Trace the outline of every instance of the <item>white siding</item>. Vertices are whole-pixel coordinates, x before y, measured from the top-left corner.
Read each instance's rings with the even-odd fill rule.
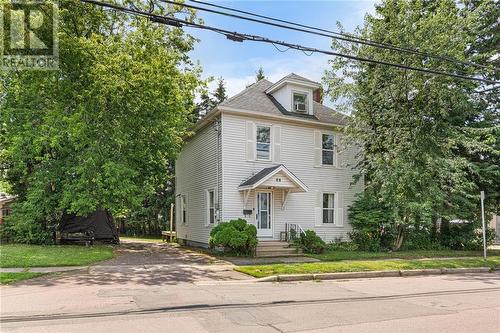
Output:
[[[177,234],[178,238],[207,244],[211,228],[207,223],[207,209],[206,190],[212,189],[216,190],[215,197],[217,209],[217,199],[222,190],[217,191],[217,172],[219,172],[219,179],[222,178],[222,169],[217,167],[217,163],[220,158],[220,153],[217,149],[218,145],[218,137],[215,125],[212,123],[201,130],[184,145],[180,154],[176,162],[176,195],[187,195],[187,224],[180,223],[179,214],[177,214],[176,219]],[[177,205],[180,200],[176,200]],[[176,212],[180,212],[177,208]]]
[[[308,93],[308,104],[309,108],[308,113],[312,115],[313,99],[313,88],[304,87],[299,85],[291,84],[287,84],[278,90],[272,93],[273,97],[289,112],[293,112],[292,99],[292,92]]]
[[[264,168],[279,164],[271,162],[248,160],[246,130],[248,126],[246,121],[253,121],[281,127],[281,141],[280,164],[283,164],[308,187],[308,193],[290,193],[285,206],[282,211],[282,194],[280,189],[273,192],[274,238],[279,238],[279,232],[285,230],[285,223],[298,223],[305,229],[313,229],[326,241],[332,241],[341,236],[344,240],[351,228],[347,220],[347,208],[352,202],[356,193],[362,191],[363,185],[361,181],[351,187],[352,177],[355,172],[349,168],[327,166],[315,167],[314,131],[322,128],[308,127],[290,123],[264,120],[256,120],[245,116],[223,114],[223,132],[222,159],[223,178],[222,219],[225,221],[236,218],[245,218],[251,223],[255,223],[255,210],[253,215],[248,217],[243,216],[244,195],[237,188],[243,181]],[[342,210],[335,216],[343,218],[342,226],[332,225],[323,225],[320,220],[315,218],[315,213],[320,213],[322,192],[333,193],[339,193],[343,200]],[[348,162],[354,159],[354,149],[348,148],[342,154],[342,159]],[[246,209],[254,209],[254,193],[247,200]]]

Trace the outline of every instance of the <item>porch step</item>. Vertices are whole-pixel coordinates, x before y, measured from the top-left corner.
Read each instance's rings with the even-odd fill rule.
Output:
[[[257,244],[256,255],[258,257],[281,257],[302,256],[302,250],[290,245],[286,242],[272,241],[262,241]]]

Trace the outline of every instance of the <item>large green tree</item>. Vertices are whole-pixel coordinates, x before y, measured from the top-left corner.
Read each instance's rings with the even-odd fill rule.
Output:
[[[47,221],[57,220],[64,211],[84,215],[100,207],[116,213],[123,213],[139,207],[147,197],[159,191],[171,175],[169,167],[176,156],[191,123],[195,92],[200,85],[200,68],[190,61],[188,54],[196,40],[179,28],[173,28],[73,0],[60,2],[59,19],[59,47],[60,67],[58,71],[17,71],[2,74],[0,133],[2,142],[1,163],[5,171],[4,176],[19,199],[9,223],[18,231],[17,236],[36,234]],[[181,9],[163,5],[153,7],[155,13],[163,14],[177,12]],[[138,1],[124,1],[124,5],[151,8]],[[193,13],[185,13],[188,19],[195,19]],[[34,236],[26,241],[41,241]]]
[[[482,87],[476,82],[348,60],[334,57],[331,61],[332,69],[324,76],[331,97],[337,101],[339,109],[353,113],[348,129],[351,139],[359,141],[361,152],[358,167],[371,193],[375,193],[378,201],[390,211],[396,249],[401,246],[405,237],[418,222],[452,218],[475,219],[478,213],[479,191],[482,186],[492,193],[498,186],[499,173],[498,160],[498,127],[493,126],[491,120],[481,123],[491,106],[486,100],[477,100],[475,91]],[[376,7],[376,14],[365,16],[365,25],[357,30],[358,35],[371,40],[393,44],[467,61],[479,57],[470,54],[471,46],[478,42],[486,29],[481,30],[480,17],[466,7],[460,6],[451,0],[437,1],[384,1]],[[388,62],[449,72],[475,75],[480,72],[476,67],[364,45],[334,41],[332,47],[335,51]],[[492,7],[493,1],[484,1],[479,6],[489,13],[487,6]]]

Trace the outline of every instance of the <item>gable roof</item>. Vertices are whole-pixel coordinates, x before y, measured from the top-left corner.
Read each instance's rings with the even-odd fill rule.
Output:
[[[303,81],[314,84],[320,85],[321,84],[317,82],[306,78],[301,76],[294,73],[290,73],[281,80],[284,80],[289,79],[294,80]]]
[[[286,111],[272,96],[265,92],[275,84],[265,79],[263,79],[251,85],[241,92],[219,104],[218,107],[223,108],[225,107],[235,109],[244,110],[279,116],[283,115],[315,120],[319,122],[338,125],[346,125],[347,121],[347,116],[321,104],[313,101],[313,115],[304,115]],[[292,73],[286,77],[292,77],[298,80],[306,80],[312,83],[316,82],[303,78],[296,74]]]
[[[282,171],[285,175],[295,186],[296,191],[303,192],[307,192],[308,190],[307,186],[289,170],[282,164],[280,165],[274,166],[263,169],[239,185],[239,190],[249,190],[254,189],[258,187],[273,176]]]
[[[255,185],[258,182],[276,170],[281,166],[279,165],[271,167],[265,168],[260,171],[242,183],[241,182],[240,187],[243,187]]]

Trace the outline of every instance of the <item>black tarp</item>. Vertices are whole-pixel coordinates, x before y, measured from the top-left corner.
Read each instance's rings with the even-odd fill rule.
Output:
[[[119,237],[111,214],[105,210],[98,210],[87,216],[78,216],[71,214],[64,214],[58,228],[61,235],[61,241],[70,240],[75,240],[75,236],[78,234],[82,234],[82,240],[85,238],[99,241],[117,243],[119,242]]]

